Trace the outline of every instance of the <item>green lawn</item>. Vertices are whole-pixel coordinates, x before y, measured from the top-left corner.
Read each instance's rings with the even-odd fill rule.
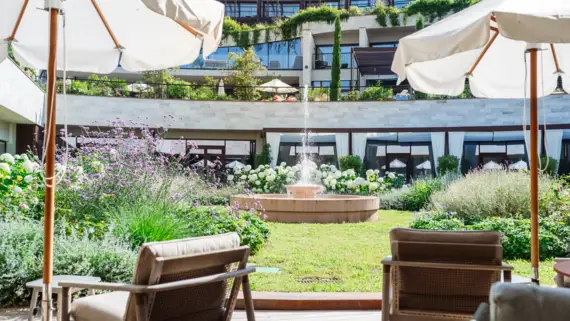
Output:
[[[371,223],[347,224],[295,224],[269,223],[272,232],[271,239],[257,255],[250,258],[250,262],[254,263],[259,267],[280,268],[280,273],[267,273],[262,270],[252,275],[252,288],[257,291],[300,292],[380,292],[382,279],[380,261],[390,253],[388,233],[393,227],[407,227],[413,216],[411,212],[379,211],[379,221]],[[541,270],[541,279],[544,284],[552,284],[552,262],[543,262]],[[530,276],[530,265],[528,261],[509,262],[516,267],[515,274]]]

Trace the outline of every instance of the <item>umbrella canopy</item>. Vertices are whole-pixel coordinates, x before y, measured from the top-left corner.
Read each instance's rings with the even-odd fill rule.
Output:
[[[130,84],[126,87],[129,91],[138,92],[146,91],[148,90],[152,90],[152,87],[144,83],[133,83],[135,84]]]
[[[207,1],[194,0],[190,1],[186,0],[141,0],[147,7],[157,13],[170,18],[182,25],[187,26],[199,33],[203,41],[203,56],[206,57],[215,52],[222,38],[222,34],[225,8],[221,2],[207,0]]]
[[[501,165],[493,161],[490,161],[483,165],[483,169],[486,170],[501,170],[505,168]]]
[[[53,271],[53,236],[56,175],[55,171],[56,135],[56,71],[59,69],[93,73],[109,73],[115,70],[119,64],[128,71],[141,71],[162,69],[191,63],[199,56],[203,43],[205,51],[212,50],[214,44],[209,44],[207,24],[191,24],[190,20],[175,21],[173,17],[160,15],[146,7],[141,0],[75,0],[71,1],[53,0],[12,0],[0,2],[0,62],[7,58],[10,44],[15,57],[22,65],[32,68],[47,70],[45,138],[45,183],[43,281],[45,298],[42,302],[44,320],[51,320],[51,286]],[[220,21],[210,19],[212,23],[222,24],[224,7],[213,0],[181,0],[177,3],[186,3],[189,8],[200,6],[200,12],[211,10],[217,14],[209,13],[208,17],[217,16]],[[204,22],[208,22],[198,14],[195,18]]]
[[[539,284],[538,195],[538,98],[555,92],[558,77],[562,77],[564,89],[568,91],[570,84],[569,74],[562,72],[570,69],[570,2],[566,0],[484,0],[479,3],[400,40],[391,69],[398,75],[398,84],[406,78],[414,89],[425,93],[455,96],[463,93],[467,78],[472,95],[477,97],[498,98],[529,98],[530,106],[530,175],[531,251],[532,281]]]
[[[510,165],[509,168],[509,169],[514,170],[524,170],[528,169],[528,165],[526,161],[521,160],[515,163]]]
[[[422,163],[417,166],[416,165],[416,169],[430,170],[432,169],[431,162],[428,160]]]
[[[570,17],[562,18],[565,14],[570,14],[570,2],[563,0],[534,1],[530,0],[484,0],[479,3],[400,40],[391,69],[397,74],[399,84],[406,78],[415,90],[427,93],[454,96],[460,95],[464,91],[466,78],[471,92],[475,97],[498,98],[524,98],[531,88],[525,77],[525,73],[530,76],[530,63],[525,53],[529,44],[539,43],[540,48],[537,75],[540,86],[538,96],[549,95],[556,90],[558,76],[562,75],[565,91],[570,89],[570,74],[560,72],[570,70],[570,45],[565,43],[570,41],[570,35],[567,31],[570,26]],[[539,29],[542,33],[542,38],[536,36]]]
[[[245,164],[242,163],[236,160],[237,161],[233,161],[227,165],[226,166],[227,168],[234,169],[241,169],[245,167]]]
[[[406,163],[403,162],[398,159],[395,159],[389,163],[390,169],[402,168],[406,168],[407,167]],[[386,169],[386,165],[385,165],[380,168],[382,169]]]
[[[209,168],[212,168],[216,166],[216,164],[208,160],[199,160],[201,161],[195,163],[190,167],[197,168],[204,168],[205,166],[204,161],[206,161]]]
[[[274,79],[269,82],[263,84],[258,87],[258,90],[264,92],[268,92],[278,94],[284,94],[297,93],[298,89],[294,88],[278,79]]]

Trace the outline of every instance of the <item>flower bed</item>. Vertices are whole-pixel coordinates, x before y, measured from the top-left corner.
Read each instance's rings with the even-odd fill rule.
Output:
[[[304,181],[308,184],[318,184],[324,186],[327,193],[364,195],[373,195],[387,192],[394,188],[402,187],[405,181],[403,175],[387,172],[385,177],[379,177],[379,170],[367,170],[364,177],[360,177],[352,168],[342,172],[333,165],[322,164],[319,168],[314,162],[307,162],[305,166],[298,165],[292,166],[288,166],[284,163],[280,164],[277,168],[273,169],[268,165],[261,165],[255,169],[248,165],[241,169],[236,169],[230,172],[228,176],[228,182],[246,187],[254,193],[286,193],[285,186],[295,184]]]

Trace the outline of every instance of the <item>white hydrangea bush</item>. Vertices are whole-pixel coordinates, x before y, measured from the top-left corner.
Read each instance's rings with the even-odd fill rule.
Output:
[[[324,164],[318,167],[315,163],[306,165],[310,172],[308,184],[317,184],[325,186],[326,193],[368,195],[379,194],[402,186],[405,180],[403,175],[387,172],[385,177],[379,177],[379,170],[367,170],[365,177],[361,177],[352,169],[342,171],[338,169],[333,165]],[[239,169],[231,170],[228,174],[228,182],[245,186],[250,189],[252,193],[286,193],[285,186],[295,184],[301,181],[302,171],[302,165],[288,166],[282,162],[278,167],[272,168],[268,165],[261,165],[257,168],[253,168],[249,165]]]

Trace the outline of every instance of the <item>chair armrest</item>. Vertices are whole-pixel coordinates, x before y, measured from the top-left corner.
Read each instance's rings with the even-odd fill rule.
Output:
[[[384,265],[396,266],[425,268],[444,269],[469,270],[499,271],[512,271],[514,268],[508,264],[502,263],[502,265],[487,265],[467,264],[445,263],[424,262],[404,261],[394,261],[390,255],[384,259],[380,262]]]
[[[490,312],[489,305],[486,303],[481,303],[473,316],[472,321],[490,321]]]
[[[183,288],[196,286],[209,283],[218,282],[228,279],[245,276],[246,275],[255,272],[255,267],[246,267],[246,268],[232,272],[222,273],[196,278],[172,282],[148,286],[144,285],[138,285],[122,283],[92,282],[67,282],[63,281],[58,284],[63,288],[77,288],[92,289],[112,291],[124,291],[132,293],[150,293],[168,291]]]

